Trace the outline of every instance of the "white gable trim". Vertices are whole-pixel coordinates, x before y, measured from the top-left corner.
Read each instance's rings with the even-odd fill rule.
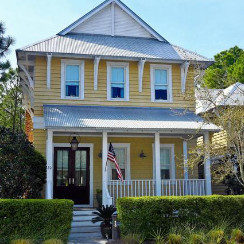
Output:
[[[90,18],[103,9],[110,4],[113,3],[112,8],[112,12],[114,7],[113,5],[116,4],[123,10],[139,24],[148,32],[154,37],[160,41],[168,42],[166,40],[151,27],[137,15],[129,8],[123,3],[119,0],[106,0],[95,8],[76,21],[66,28],[57,34],[61,35],[65,35],[70,32],[79,25]],[[114,26],[114,17],[113,19],[114,14],[112,14],[111,22],[112,20],[113,22],[112,26]],[[112,36],[113,34],[113,29],[112,27],[111,34]]]
[[[187,74],[190,63],[191,62],[186,62],[188,61],[184,62],[185,63],[181,64],[180,69],[181,67],[181,89],[182,93],[185,93],[186,85]]]

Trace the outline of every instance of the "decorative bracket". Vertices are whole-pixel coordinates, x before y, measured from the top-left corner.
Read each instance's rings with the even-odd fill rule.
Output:
[[[182,63],[180,67],[181,69],[181,89],[182,93],[185,93],[186,88],[186,84],[187,74],[190,63],[191,62],[185,61],[187,62]]]
[[[98,73],[99,63],[101,58],[99,57],[95,57],[94,62],[94,90],[97,90],[98,88]]]
[[[47,78],[46,76],[47,82],[47,89],[50,89],[51,87],[51,64],[52,54],[47,54]]]
[[[139,90],[140,94],[142,91],[142,83],[143,77],[144,65],[146,61],[146,59],[141,59],[138,63],[138,76]]]
[[[21,69],[22,69],[26,76],[29,82],[29,84],[30,88],[34,89],[34,82],[30,75],[23,64],[19,63],[18,64]]]

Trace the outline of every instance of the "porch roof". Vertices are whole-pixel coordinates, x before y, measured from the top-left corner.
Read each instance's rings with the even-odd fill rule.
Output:
[[[218,127],[212,124],[208,124],[204,123],[202,118],[198,116],[193,112],[182,109],[155,108],[145,107],[117,107],[95,106],[78,106],[56,105],[44,105],[44,122],[45,128],[56,129],[80,128],[87,129],[106,129],[115,131],[118,130],[137,130],[150,131],[154,130],[166,132],[166,131],[171,132],[182,130],[181,131],[197,130],[202,131],[219,131]]]

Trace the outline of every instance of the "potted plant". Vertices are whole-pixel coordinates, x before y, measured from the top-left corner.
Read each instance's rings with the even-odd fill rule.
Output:
[[[101,234],[103,238],[110,239],[112,238],[112,215],[116,212],[116,208],[112,205],[108,206],[107,204],[106,206],[102,205],[102,206],[97,208],[97,211],[96,211],[92,213],[98,216],[92,219],[92,223],[101,222],[100,226],[101,228]]]

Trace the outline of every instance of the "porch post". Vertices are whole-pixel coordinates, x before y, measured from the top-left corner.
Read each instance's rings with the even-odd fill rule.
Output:
[[[46,185],[45,198],[48,199],[52,199],[53,197],[53,131],[52,131],[48,129],[47,131],[46,148],[46,158],[47,164],[46,169],[47,167],[46,176]]]
[[[160,136],[159,132],[156,132],[155,135],[155,170],[156,186],[156,194],[157,196],[161,196],[161,178],[160,161]]]
[[[187,163],[188,159],[187,145],[187,141],[185,140],[183,140],[183,149],[184,165],[184,179],[187,180],[188,178],[188,161]]]
[[[204,135],[205,152],[204,165],[204,170],[206,185],[206,193],[207,195],[211,195],[212,194],[211,177],[211,164],[210,159],[209,142],[209,132],[206,132]]]
[[[102,204],[105,205],[112,205],[112,199],[109,194],[108,190],[108,186],[107,167],[107,132],[103,131],[102,134]]]

